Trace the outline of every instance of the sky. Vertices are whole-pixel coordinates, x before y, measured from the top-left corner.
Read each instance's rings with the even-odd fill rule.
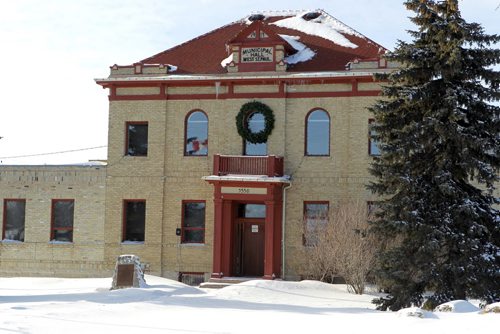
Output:
[[[322,9],[364,35],[391,50],[395,47],[398,40],[410,40],[406,30],[413,28],[408,18],[412,13],[404,9],[403,0],[358,0],[352,1],[328,0],[255,0],[251,1],[219,0],[86,0],[73,1],[60,0],[0,0],[0,63],[2,67],[0,79],[0,145],[0,164],[69,164],[106,159],[108,116],[108,92],[95,83],[94,79],[108,77],[111,64],[127,65],[143,59],[260,10],[273,10]],[[500,0],[460,0],[462,15],[467,21],[480,23],[488,34],[500,34]],[[23,158],[12,157],[35,155]]]

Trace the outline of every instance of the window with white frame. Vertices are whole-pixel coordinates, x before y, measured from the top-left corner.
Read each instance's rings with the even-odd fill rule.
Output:
[[[330,156],[330,116],[326,111],[319,109],[310,111],[306,118],[306,135],[305,156]]]

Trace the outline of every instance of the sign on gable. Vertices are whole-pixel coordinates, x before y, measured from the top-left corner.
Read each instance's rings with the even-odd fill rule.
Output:
[[[241,52],[242,56],[241,61],[243,63],[266,62],[273,62],[274,58],[273,53],[273,47],[253,47],[251,48],[242,48]]]

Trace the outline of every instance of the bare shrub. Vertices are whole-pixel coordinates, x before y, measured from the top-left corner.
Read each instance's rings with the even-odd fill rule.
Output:
[[[329,210],[327,217],[313,217],[324,224],[318,224],[314,230],[308,229],[306,238],[314,240],[313,244],[305,242],[307,257],[307,270],[311,277],[331,283],[335,277],[342,277],[348,286],[349,291],[358,294],[363,294],[368,275],[374,264],[374,256],[376,245],[376,240],[368,231],[368,223],[369,215],[366,203],[354,201],[340,203]],[[304,227],[311,221],[311,217],[304,217]],[[317,235],[310,236],[311,232]]]

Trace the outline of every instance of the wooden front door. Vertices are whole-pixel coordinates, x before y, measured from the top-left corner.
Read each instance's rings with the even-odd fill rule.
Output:
[[[240,219],[236,222],[234,232],[233,273],[234,276],[256,277],[260,277],[264,275],[264,238],[265,234],[264,227],[264,219],[256,218],[251,219]]]

